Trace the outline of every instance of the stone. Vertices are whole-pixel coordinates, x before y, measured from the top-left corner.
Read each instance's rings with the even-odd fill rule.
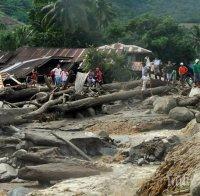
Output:
[[[191,121],[191,120],[195,118],[194,113],[189,110],[188,108],[184,107],[176,107],[169,112],[169,117],[175,120],[186,123]]]
[[[141,166],[146,163],[146,162],[144,158],[139,158],[141,159],[138,159],[137,163],[140,167]]]
[[[101,131],[96,134],[101,138],[109,138],[109,134],[105,131]]]
[[[29,192],[30,194],[31,190],[27,188],[22,187],[18,187],[8,192],[8,196],[26,196]]]
[[[176,99],[172,97],[162,97],[158,98],[154,101],[153,106],[154,106],[154,110],[156,113],[163,114],[168,114],[170,110],[176,107],[177,105]]]
[[[87,109],[87,114],[91,117],[95,117],[96,116],[96,112],[94,108],[91,107]]]
[[[25,151],[27,150],[21,149],[17,151],[13,154],[13,157],[19,158],[27,154],[29,152]]]
[[[156,157],[154,155],[150,155],[148,158],[150,162],[155,162],[156,161]]]
[[[200,112],[198,112],[197,114],[196,112],[195,119],[196,117],[196,122],[199,123],[200,123]]]
[[[8,163],[6,162],[10,159],[7,157],[2,157],[4,158],[0,158],[0,163]]]
[[[155,161],[159,161],[163,160],[163,159],[165,155],[166,149],[166,144],[162,141],[163,140],[159,138],[155,138],[149,141],[143,142],[140,144],[136,146],[130,148],[129,154],[129,158],[131,163],[137,163],[141,158],[145,158],[146,161],[149,161],[149,157],[152,156],[156,157],[155,158]]]
[[[197,170],[194,174],[193,178],[192,178],[190,186],[190,190],[191,196],[199,196],[200,194],[200,174]]]
[[[0,166],[0,182],[8,182],[17,177],[17,170],[16,170],[12,167],[9,165],[5,163],[1,163]]]
[[[110,104],[103,104],[102,107],[102,113],[104,114],[108,114],[108,115],[116,113],[120,111],[121,111],[121,110],[124,106],[125,105],[121,103],[123,102],[119,102],[112,105]]]
[[[0,108],[3,108],[4,103],[1,101],[0,102]]]
[[[198,87],[193,87],[190,92],[189,97],[193,97],[200,94],[200,88]]]
[[[155,101],[160,97],[156,95],[154,96],[152,96],[148,98],[143,101],[143,106],[152,106]]]

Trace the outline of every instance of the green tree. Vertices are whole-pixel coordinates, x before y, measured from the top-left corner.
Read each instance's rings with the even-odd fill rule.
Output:
[[[45,14],[45,15],[42,21],[43,24],[48,27],[51,26],[60,26],[65,31],[74,31],[78,28],[80,27],[86,29],[88,26],[87,10],[86,7],[87,0],[56,0],[58,1],[49,4],[43,7],[42,10]]]
[[[97,19],[98,25],[100,29],[104,29],[106,27],[111,23],[116,16],[116,14],[113,9],[112,4],[108,2],[105,0],[96,0],[95,2],[94,11]]]
[[[88,51],[84,61],[85,71],[93,70],[97,67],[100,67],[103,71],[104,75],[104,79],[105,83],[109,83],[115,81],[127,81],[131,79],[132,75],[132,73],[128,66],[127,60],[126,56],[122,54],[120,55],[114,52],[109,53],[99,50],[98,50],[95,48],[91,47]]]

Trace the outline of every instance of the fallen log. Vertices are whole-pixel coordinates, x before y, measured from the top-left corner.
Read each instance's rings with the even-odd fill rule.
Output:
[[[106,84],[102,85],[102,89],[106,91],[121,90],[127,90],[136,88],[137,86],[141,86],[142,84],[142,80],[136,80],[127,82],[116,83]],[[148,84],[147,87],[151,87],[152,88],[160,86],[162,86],[166,85],[166,82],[159,80],[151,79],[151,84]]]
[[[18,175],[19,178],[21,179],[33,181],[45,182],[49,183],[47,182],[58,180],[62,180],[72,178],[86,177],[94,175],[99,175],[100,173],[100,171],[94,167],[93,168],[89,168],[86,166],[82,165],[78,165],[67,163],[53,163],[51,164],[46,164],[35,166],[27,166],[19,170]]]
[[[187,97],[178,101],[178,105],[182,107],[193,106],[194,106],[199,103],[200,97],[198,96],[193,97],[189,98]]]
[[[52,132],[52,136],[53,135],[58,139],[59,139],[65,143],[69,146],[82,157],[86,160],[88,161],[92,161],[92,159],[88,156],[80,149],[71,142],[68,140],[66,140],[62,138],[58,135],[57,134]]]
[[[67,112],[92,107],[119,100],[126,100],[130,98],[136,98],[140,99],[148,96],[155,95],[160,95],[165,94],[171,90],[171,88],[167,86],[161,86],[163,87],[152,88],[154,89],[149,89],[142,94],[141,91],[142,90],[137,90],[123,91],[106,95],[101,96],[97,97],[91,97],[84,99],[71,102],[67,102],[66,104],[59,105],[51,107],[51,109],[62,112]]]
[[[36,94],[40,92],[45,92],[49,90],[48,87],[43,87],[39,88],[28,88],[20,90],[14,90],[11,88],[7,88],[5,89],[0,91],[0,101],[6,101],[14,103],[13,102],[25,101],[29,99]]]

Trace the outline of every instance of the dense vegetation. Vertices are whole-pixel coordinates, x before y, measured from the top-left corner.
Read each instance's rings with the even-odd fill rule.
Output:
[[[196,25],[190,30],[180,26],[178,22],[171,17],[167,16],[158,16],[150,14],[142,14],[143,12],[151,10],[155,13],[159,15],[156,11],[165,13],[163,9],[167,9],[173,2],[178,4],[179,0],[169,0],[167,5],[164,0],[159,1],[163,2],[162,7],[158,0],[127,0],[124,2],[121,0],[116,0],[112,3],[105,0],[34,0],[29,13],[29,21],[26,25],[17,27],[11,30],[0,24],[0,50],[13,50],[21,46],[27,45],[31,46],[54,47],[85,47],[102,45],[120,41],[127,44],[133,44],[142,46],[151,50],[159,57],[166,61],[170,59],[176,62],[184,61],[189,62],[199,54],[200,48],[200,28]],[[23,4],[26,0],[20,1],[27,9],[31,4]],[[11,2],[20,2],[16,0],[4,0],[1,2]],[[126,20],[118,20],[122,14]],[[194,14],[196,13],[195,9],[198,9],[198,6],[193,6]],[[16,14],[20,9],[15,12],[15,8],[11,14]],[[141,14],[136,17],[136,13]],[[175,9],[175,5],[171,8]]]
[[[135,16],[146,13],[146,12],[159,16],[169,15],[173,17],[176,21],[180,22],[199,23],[200,23],[200,1],[196,0],[109,0],[118,8],[118,12],[122,17],[129,18],[135,17]]]

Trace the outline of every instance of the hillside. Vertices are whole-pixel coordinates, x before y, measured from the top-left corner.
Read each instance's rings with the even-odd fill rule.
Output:
[[[151,13],[159,16],[162,15],[171,15],[179,22],[200,23],[200,1],[194,0],[124,0],[109,0],[113,5],[117,13],[120,18],[124,18],[126,20],[145,13]],[[26,23],[28,20],[28,12],[32,5],[32,0],[0,0],[0,10],[9,16],[13,17],[13,18]]]
[[[146,12],[151,13],[159,16],[164,15],[169,15],[173,16],[178,22],[200,23],[200,1],[192,0],[125,0],[127,1],[121,0],[113,0],[111,1],[118,10],[118,15],[123,17],[124,18],[130,18],[141,14],[148,13]]]
[[[6,15],[11,17],[21,22],[27,22],[28,20],[28,12],[31,7],[32,3],[32,0],[1,0],[0,3],[0,12],[4,13],[3,15]],[[0,14],[0,18],[1,16],[2,14]],[[11,18],[10,20],[12,20]]]

